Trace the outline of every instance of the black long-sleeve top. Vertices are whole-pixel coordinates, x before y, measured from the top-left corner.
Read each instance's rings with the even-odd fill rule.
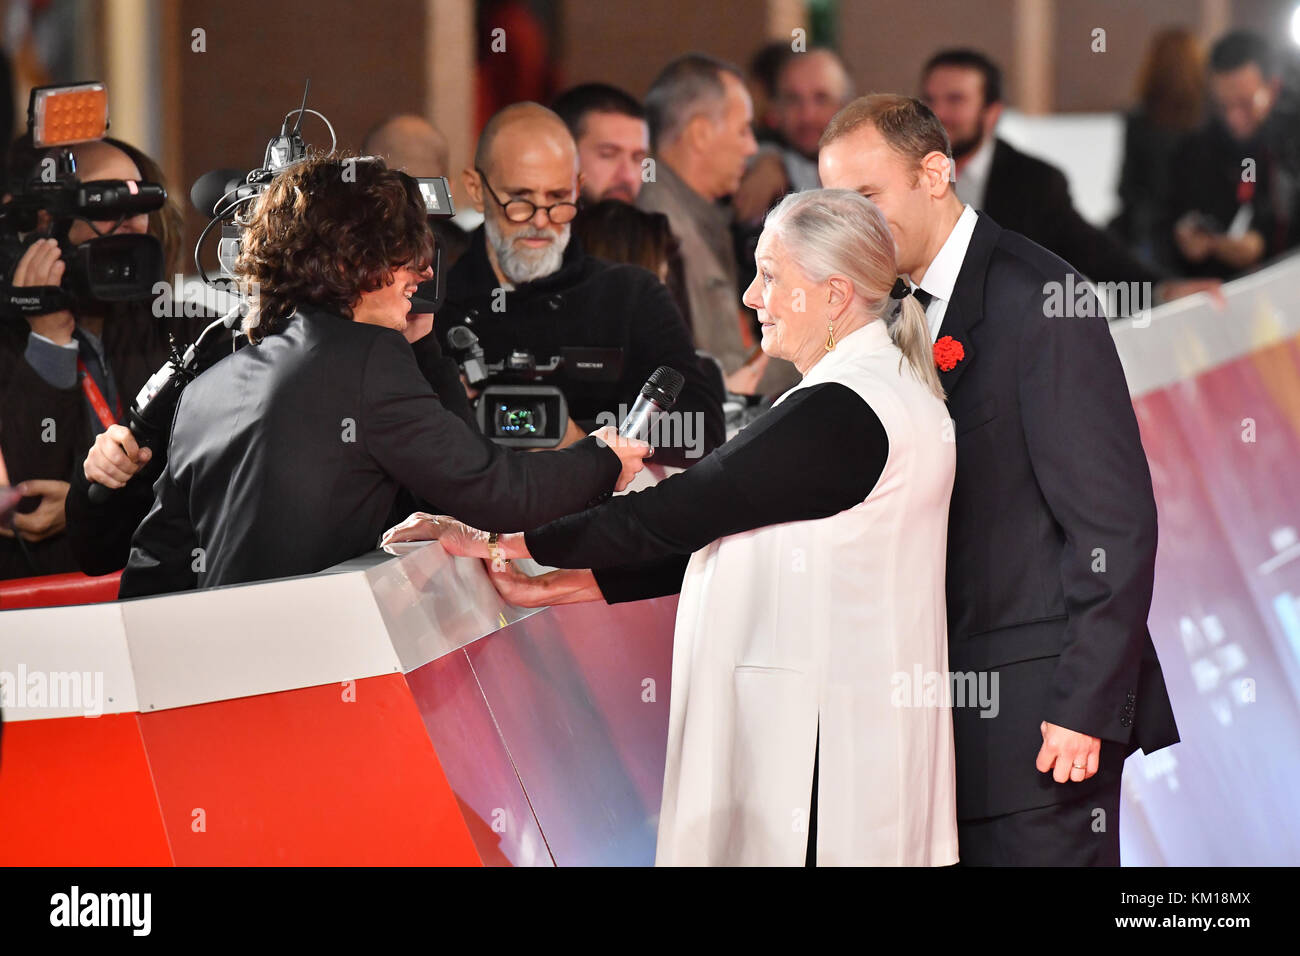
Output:
[[[849,387],[832,381],[800,389],[689,470],[669,477],[652,488],[615,498],[597,508],[564,517],[526,533],[525,542],[535,561],[555,567],[592,568],[607,603],[616,603],[664,595],[679,591],[688,556],[716,539],[775,524],[828,517],[864,501],[877,482],[888,459],[889,445],[884,427],[871,407]]]

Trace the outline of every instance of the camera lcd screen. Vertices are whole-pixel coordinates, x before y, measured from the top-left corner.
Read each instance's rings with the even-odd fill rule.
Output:
[[[450,217],[454,215],[454,210],[450,194],[448,180],[444,177],[417,177],[416,180],[425,203],[427,216]]]

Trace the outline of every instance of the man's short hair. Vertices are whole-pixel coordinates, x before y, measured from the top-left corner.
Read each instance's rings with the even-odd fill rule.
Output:
[[[890,147],[914,165],[914,177],[919,175],[919,168],[924,157],[932,152],[939,152],[951,159],[950,143],[945,129],[932,110],[918,99],[897,94],[873,94],[855,99],[835,115],[821,137],[819,149],[867,125],[874,127]]]
[[[1002,102],[1002,73],[998,65],[983,53],[969,48],[945,49],[931,57],[926,63],[922,71],[923,80],[935,69],[941,67],[955,67],[975,70],[981,74],[983,81],[984,105],[987,106]]]
[[[1209,58],[1209,68],[1211,73],[1221,73],[1232,72],[1253,62],[1258,67],[1262,76],[1269,79],[1275,74],[1275,59],[1272,47],[1263,36],[1248,30],[1237,30],[1229,33],[1218,40],[1212,47]]]
[[[674,59],[656,77],[646,95],[645,107],[652,144],[656,147],[675,141],[694,117],[712,110],[720,117],[725,105],[726,88],[722,78],[724,74],[730,74],[743,84],[744,78],[739,69],[730,63],[703,53],[691,52]]]
[[[640,120],[645,120],[645,109],[633,96],[620,88],[605,83],[588,83],[573,87],[557,96],[552,104],[552,108],[562,119],[576,141],[583,135],[587,116],[592,113],[612,113]]]

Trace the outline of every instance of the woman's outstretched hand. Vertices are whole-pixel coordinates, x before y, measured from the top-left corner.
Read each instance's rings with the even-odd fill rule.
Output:
[[[488,554],[488,533],[472,528],[449,516],[417,512],[387,531],[380,540],[380,547],[399,542],[425,541],[438,540],[449,554],[487,558]]]
[[[380,541],[380,547],[399,542],[438,540],[446,554],[491,560],[490,570],[497,571],[504,570],[510,558],[529,557],[522,534],[501,535],[495,555],[490,546],[488,532],[473,528],[449,516],[417,512],[384,534]]]
[[[503,600],[517,607],[540,607],[552,603],[545,580],[546,575],[531,576],[524,573],[513,563],[507,562],[498,570],[489,566],[489,578]]]
[[[486,559],[490,557],[488,532],[472,528],[460,522],[453,522],[443,530],[438,540],[449,555]]]
[[[502,599],[516,607],[540,607],[603,600],[603,596],[591,570],[567,569],[555,570],[532,576],[525,574],[514,564],[507,561],[501,569],[492,568],[489,577]]]
[[[488,563],[489,577],[503,599],[517,607],[535,607],[603,600],[603,596],[591,570],[575,569],[556,570],[533,576],[524,573],[508,559],[529,557],[522,534],[501,535],[499,547],[501,560],[492,562],[487,532],[472,528],[449,516],[417,512],[386,532],[380,542],[380,547],[399,542],[439,540],[447,554],[484,559]]]

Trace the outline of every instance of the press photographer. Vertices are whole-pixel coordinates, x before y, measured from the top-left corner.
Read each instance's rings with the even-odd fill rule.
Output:
[[[467,381],[477,391],[504,384],[528,393],[527,382],[534,379],[563,395],[566,417],[557,398],[531,400],[526,393],[479,409],[485,433],[509,440],[511,428],[524,436],[545,431],[534,443],[568,445],[632,406],[649,375],[662,365],[679,370],[687,381],[671,417],[652,437],[656,463],[687,466],[724,441],[721,388],[707,376],[669,291],[653,273],[639,267],[612,264],[586,255],[571,234],[581,183],[574,140],[558,116],[533,102],[508,106],[489,121],[479,139],[474,169],[464,171],[464,183],[474,205],[485,214],[484,226],[471,236],[470,248],[449,273],[446,302],[434,324],[444,351],[466,361]],[[464,349],[465,331],[478,340],[481,356]]]
[[[133,146],[107,137],[107,96],[101,84],[33,90],[28,132],[15,142],[8,153],[6,199],[0,210],[0,273],[3,277],[0,347],[0,450],[11,482],[25,494],[11,527],[0,528],[0,579],[78,570],[84,550],[96,548],[94,537],[67,534],[69,487],[95,437],[119,421],[132,396],[167,357],[169,334],[188,342],[203,323],[201,318],[154,317],[150,305],[151,286],[178,263],[181,213],[167,197],[159,166]],[[60,110],[90,104],[92,119],[82,129],[60,124]]]
[[[245,332],[253,343],[194,379],[179,400],[165,469],[156,486],[155,504],[136,533],[119,593],[123,597],[245,582],[316,572],[375,548],[401,487],[448,512],[502,531],[580,510],[600,494],[627,486],[649,450],[644,444],[619,442],[612,429],[570,448],[537,455],[514,453],[491,443],[438,401],[404,337],[412,294],[431,274],[434,248],[423,203],[406,178],[377,159],[312,156],[281,171],[250,207],[234,272],[251,297]]]

